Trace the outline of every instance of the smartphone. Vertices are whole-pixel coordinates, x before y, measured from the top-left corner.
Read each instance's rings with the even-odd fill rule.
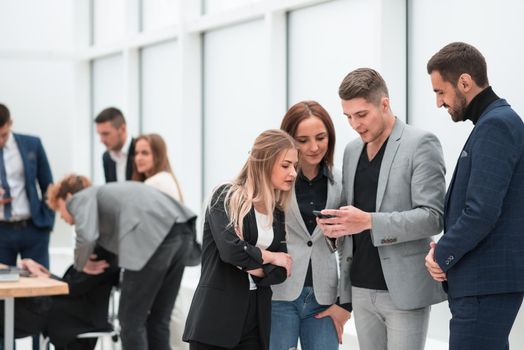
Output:
[[[321,211],[315,210],[313,210],[312,213],[317,217],[323,219],[337,217],[334,215],[326,214],[322,214]]]

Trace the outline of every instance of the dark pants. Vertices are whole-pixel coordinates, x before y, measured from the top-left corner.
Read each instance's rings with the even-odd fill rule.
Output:
[[[508,337],[523,300],[524,293],[508,293],[506,294],[499,294],[479,296],[473,296],[458,298],[449,298],[449,305],[452,315],[450,323],[450,335],[449,350],[505,350],[509,349]]]
[[[89,339],[77,339],[69,344],[68,344],[64,346],[54,346],[55,350],[92,350],[96,347],[97,339],[98,338],[91,338]]]
[[[31,258],[49,269],[49,252],[48,248],[50,235],[48,230],[35,227],[29,219],[21,222],[10,223],[0,222],[0,263],[13,266],[16,265],[17,255],[20,254],[21,258]]]
[[[119,316],[121,327],[121,335],[123,350],[169,350],[169,327],[171,315],[179,289],[185,265],[184,260],[189,244],[189,236],[178,231],[175,225],[147,263],[140,271],[124,271],[120,297]]]
[[[259,328],[258,329],[257,295],[257,291],[254,290],[249,292],[249,303],[241,338],[239,344],[232,348],[226,349],[227,348],[196,342],[190,342],[190,350],[261,350]]]

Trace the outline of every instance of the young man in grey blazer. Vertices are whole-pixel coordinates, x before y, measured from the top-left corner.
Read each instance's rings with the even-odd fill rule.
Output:
[[[424,260],[431,237],[441,232],[445,183],[445,169],[440,142],[433,134],[407,125],[395,117],[391,109],[387,86],[380,74],[373,69],[362,68],[350,72],[341,83],[339,90],[343,110],[352,128],[361,136],[348,144],[345,150],[343,168],[343,195],[348,205],[337,209],[325,209],[322,213],[337,216],[333,218],[318,220],[325,235],[338,238],[340,254],[340,283],[339,290],[341,303],[352,302],[360,350],[423,350],[425,342],[431,305],[442,301],[446,298],[441,286],[432,279],[425,269]]]

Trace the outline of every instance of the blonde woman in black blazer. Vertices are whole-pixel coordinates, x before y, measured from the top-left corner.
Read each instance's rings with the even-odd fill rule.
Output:
[[[187,319],[183,339],[190,343],[190,349],[268,349],[271,311],[271,284],[283,283],[291,269],[291,258],[286,252],[284,211],[294,184],[298,155],[294,140],[285,132],[278,130],[267,130],[256,139],[248,159],[240,173],[232,183],[219,187],[214,193],[206,211],[203,236],[202,273]]]

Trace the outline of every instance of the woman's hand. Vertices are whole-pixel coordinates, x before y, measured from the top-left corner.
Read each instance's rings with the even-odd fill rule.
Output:
[[[282,252],[269,252],[270,254],[270,262],[271,264],[285,268],[287,273],[288,278],[291,274],[292,262],[292,258],[289,254]]]
[[[19,267],[28,271],[29,271],[32,276],[41,277],[49,277],[51,274],[44,266],[38,263],[31,259],[27,258],[26,259],[22,259],[19,263]]]
[[[339,344],[342,344],[342,339],[344,326],[347,321],[351,318],[351,313],[345,309],[333,303],[330,307],[316,315],[315,314],[315,318],[331,317],[337,333],[338,337]]]

